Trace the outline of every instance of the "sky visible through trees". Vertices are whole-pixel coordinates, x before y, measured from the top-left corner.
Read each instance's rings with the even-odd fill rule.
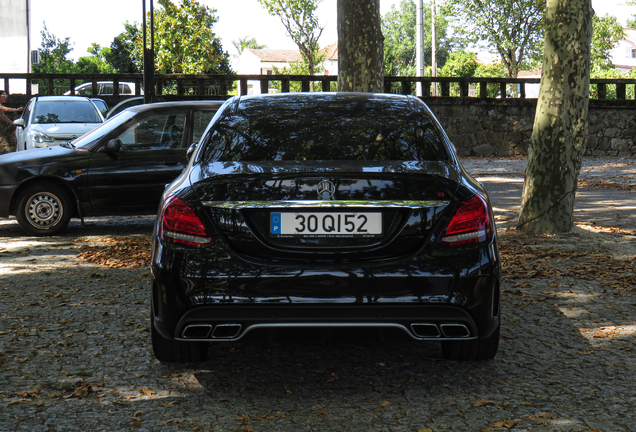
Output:
[[[95,26],[92,20],[74,20],[72,26],[68,25],[68,10],[81,11],[86,9],[86,0],[31,0],[32,12],[32,24],[31,39],[35,45],[41,41],[40,33],[43,28],[43,22],[46,21],[48,30],[60,39],[70,38],[73,50],[67,56],[75,61],[80,57],[89,55],[88,50],[94,42],[104,47],[109,46],[114,38],[123,31],[125,22],[141,22],[142,12],[142,3],[125,0],[110,0],[108,8],[103,8],[100,12],[100,26]],[[259,4],[257,0],[235,0],[231,1],[201,0],[201,4],[217,9],[219,20],[215,25],[215,32],[222,41],[223,48],[231,54],[237,54],[231,42],[248,36],[255,38],[258,42],[271,48],[284,49],[298,49],[293,41],[285,35],[285,30],[278,18],[270,16]],[[325,29],[320,41],[322,47],[337,41],[336,20],[336,0],[324,0],[318,10],[319,19]],[[615,15],[621,24],[626,24],[628,20],[636,11],[636,6],[627,6],[623,0],[593,0],[592,4],[599,16],[603,16],[607,13]],[[393,4],[399,5],[400,0],[381,0],[381,12],[383,16],[390,11]],[[155,0],[155,8],[159,1]]]

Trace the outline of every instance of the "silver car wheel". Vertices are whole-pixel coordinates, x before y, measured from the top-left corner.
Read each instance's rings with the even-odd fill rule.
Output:
[[[64,208],[60,199],[55,195],[49,192],[41,192],[34,195],[28,200],[27,209],[28,220],[35,228],[43,228],[55,226],[60,221],[64,214]]]

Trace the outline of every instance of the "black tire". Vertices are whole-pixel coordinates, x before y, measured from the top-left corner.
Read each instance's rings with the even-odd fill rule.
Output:
[[[173,363],[199,363],[205,361],[207,357],[209,342],[188,342],[166,339],[162,337],[156,329],[153,323],[154,313],[151,313],[151,320],[150,324],[151,330],[151,338],[153,353],[158,360],[162,362]]]
[[[55,235],[67,227],[72,215],[72,202],[67,192],[60,187],[54,184],[37,183],[27,187],[20,195],[18,199],[18,206],[16,212],[16,218],[21,228],[30,235],[39,236],[50,236]]]
[[[494,332],[488,337],[481,339],[472,340],[442,341],[442,349],[443,355],[447,360],[462,361],[489,360],[494,358],[498,350],[500,331],[500,323]]]

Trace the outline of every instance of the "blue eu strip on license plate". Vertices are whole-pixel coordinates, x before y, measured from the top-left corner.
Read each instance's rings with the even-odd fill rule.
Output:
[[[281,234],[281,213],[271,213],[270,222],[271,228],[270,232],[272,233],[270,234]]]

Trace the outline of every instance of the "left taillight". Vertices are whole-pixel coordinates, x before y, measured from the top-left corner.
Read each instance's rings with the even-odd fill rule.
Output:
[[[443,234],[438,241],[440,244],[453,247],[474,244],[486,241],[492,237],[491,223],[487,205],[483,198],[479,196],[474,196],[458,208],[452,218]]]
[[[203,224],[191,206],[179,198],[172,195],[166,199],[160,215],[160,224],[159,237],[163,240],[170,243],[197,248],[201,248],[213,245],[215,241],[208,234]]]

